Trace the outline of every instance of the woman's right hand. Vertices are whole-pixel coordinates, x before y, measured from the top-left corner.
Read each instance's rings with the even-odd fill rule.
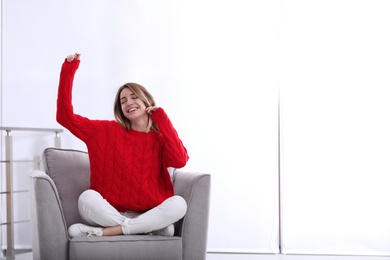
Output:
[[[75,54],[71,54],[66,57],[67,62],[72,62],[74,60],[80,60],[80,58],[81,54],[76,52]]]

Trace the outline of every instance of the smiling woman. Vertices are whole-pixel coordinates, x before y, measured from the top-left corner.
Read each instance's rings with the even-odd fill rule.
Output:
[[[137,84],[126,84],[119,89],[115,103],[115,112],[125,124],[109,120],[91,120],[74,113],[72,102],[73,79],[80,63],[80,54],[76,53],[67,57],[62,66],[60,76],[57,104],[57,121],[85,143],[88,149],[91,170],[90,189],[83,192],[78,199],[80,216],[85,224],[79,223],[71,225],[68,231],[70,237],[91,236],[104,236],[146,234],[156,234],[168,236],[174,236],[174,223],[183,217],[186,213],[187,205],[183,198],[174,194],[173,185],[167,167],[178,168],[184,167],[188,159],[187,151],[168,117],[163,109],[150,105],[155,103],[148,90]]]
[[[150,119],[149,115],[156,111],[158,107],[157,107],[153,97],[146,88],[139,84],[135,83],[127,83],[118,89],[115,100],[114,107],[114,114],[116,119],[126,130],[133,129],[139,131],[149,132],[149,131],[153,130],[157,131],[158,129],[155,123]]]

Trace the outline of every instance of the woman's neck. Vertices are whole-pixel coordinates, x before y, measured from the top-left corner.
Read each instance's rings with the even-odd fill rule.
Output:
[[[148,132],[150,131],[149,122],[149,118],[147,117],[145,118],[140,119],[131,122],[131,129],[132,129],[139,132]]]

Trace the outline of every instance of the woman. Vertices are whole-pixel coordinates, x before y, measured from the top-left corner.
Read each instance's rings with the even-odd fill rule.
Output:
[[[78,223],[70,226],[68,232],[70,237],[85,236],[102,236],[142,234],[154,234],[170,236],[174,235],[173,224],[185,215],[187,205],[183,198],[174,195],[173,185],[167,167],[180,168],[185,166],[189,158],[187,152],[171,122],[162,108],[157,107],[151,94],[141,85],[134,83],[128,83],[119,88],[115,99],[114,110],[116,121],[111,120],[92,120],[74,113],[72,103],[72,96],[73,80],[80,63],[80,53],[67,56],[62,66],[59,84],[57,104],[57,121],[85,143],[87,147],[90,161],[90,189],[80,195],[78,205],[80,215],[84,223]]]

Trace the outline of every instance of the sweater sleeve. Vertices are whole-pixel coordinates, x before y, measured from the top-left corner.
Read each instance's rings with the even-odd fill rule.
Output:
[[[56,116],[57,122],[67,129],[73,134],[80,139],[85,142],[87,138],[91,136],[93,129],[91,126],[91,122],[89,119],[76,114],[74,114],[72,102],[72,94],[73,82],[75,74],[80,64],[80,60],[75,60],[71,62],[68,62],[65,60],[62,66],[61,70],[58,90],[57,103],[57,111]]]
[[[170,120],[164,110],[160,106],[151,116],[152,120],[155,122],[158,127],[160,132],[162,135],[164,140],[163,155],[165,166],[168,167],[181,168],[185,166],[189,158],[187,151],[179,137]]]

